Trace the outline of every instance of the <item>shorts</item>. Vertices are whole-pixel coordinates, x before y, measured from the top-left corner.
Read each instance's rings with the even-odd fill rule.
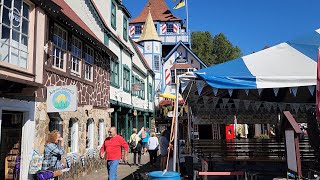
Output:
[[[142,142],[143,148],[147,148],[148,147],[148,143],[146,142]]]

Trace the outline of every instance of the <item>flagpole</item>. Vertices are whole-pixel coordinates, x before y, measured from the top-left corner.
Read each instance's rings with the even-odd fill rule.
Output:
[[[189,1],[185,0],[186,10],[186,28],[187,34],[189,38],[188,39],[190,45],[189,29],[189,25],[188,10],[188,2]]]

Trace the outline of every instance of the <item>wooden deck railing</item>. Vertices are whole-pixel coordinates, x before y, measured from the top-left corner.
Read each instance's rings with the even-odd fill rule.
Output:
[[[259,140],[257,139],[234,139],[232,140],[194,140],[193,145],[193,152],[204,158],[209,159],[221,159],[233,161],[285,161],[285,147],[284,142],[278,142],[274,139]],[[309,144],[308,139],[300,139],[300,155],[302,161],[309,161],[315,158],[313,150]]]

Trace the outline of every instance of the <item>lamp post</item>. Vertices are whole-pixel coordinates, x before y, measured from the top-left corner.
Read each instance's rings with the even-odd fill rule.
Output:
[[[187,73],[180,75],[177,76],[175,83],[176,83],[175,86],[176,97],[175,104],[175,110],[174,115],[175,119],[174,130],[174,145],[173,162],[173,171],[177,171],[177,166],[178,148],[178,123],[178,105],[179,91],[179,87],[180,77],[182,80],[182,78],[190,80],[190,79],[194,79],[196,78],[193,74],[192,72],[187,72]]]

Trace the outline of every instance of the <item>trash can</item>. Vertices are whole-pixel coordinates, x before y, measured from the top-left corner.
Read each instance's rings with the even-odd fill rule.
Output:
[[[148,173],[149,180],[170,180],[168,179],[173,180],[180,180],[180,173],[169,171],[167,171],[163,176],[163,171],[155,171]]]

